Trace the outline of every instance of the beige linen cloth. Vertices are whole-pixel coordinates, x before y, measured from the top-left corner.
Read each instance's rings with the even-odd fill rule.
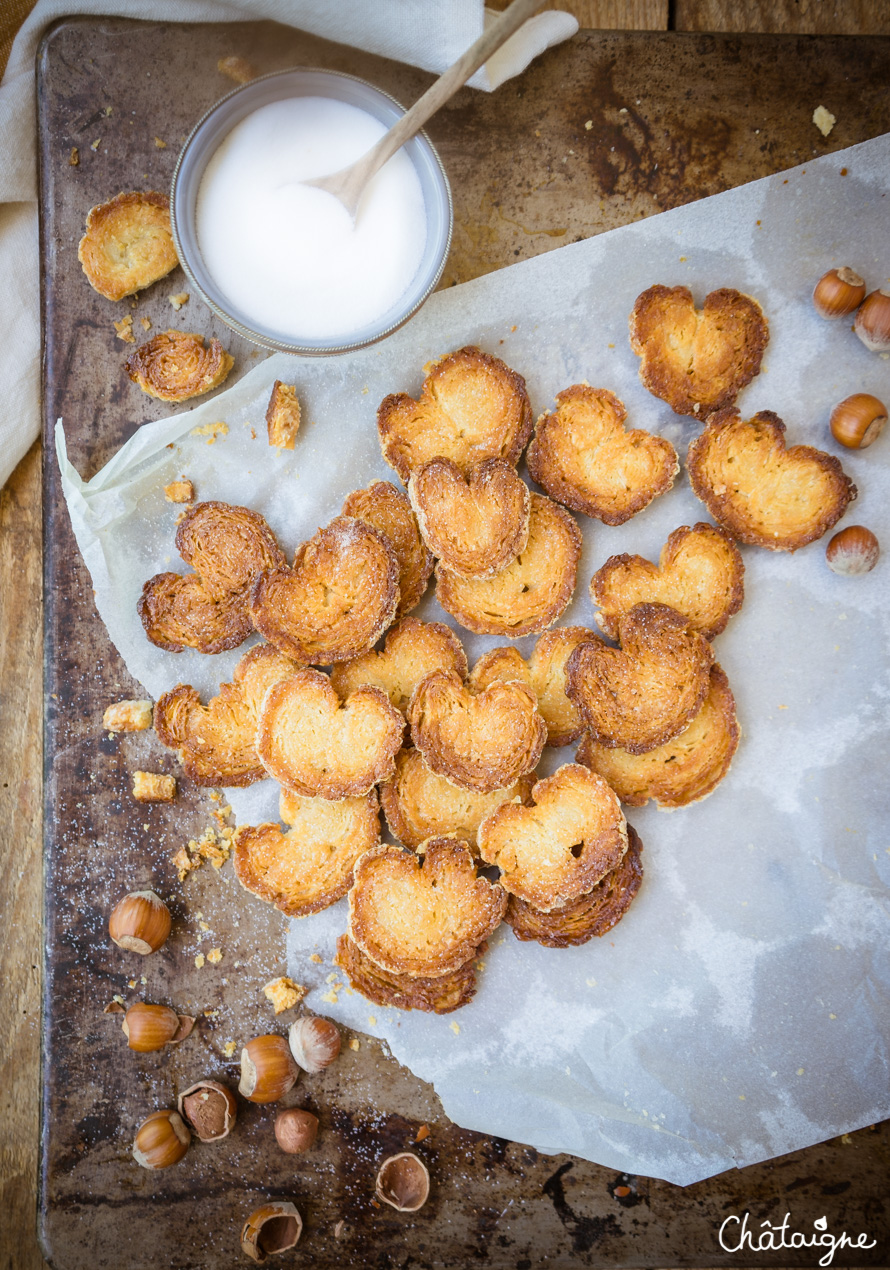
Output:
[[[74,14],[112,15],[149,20],[205,22],[272,20],[432,71],[442,72],[481,34],[488,15],[481,0],[311,0],[150,0],[140,3],[124,0],[39,0],[15,40],[0,90],[0,138],[3,148],[0,169],[0,369],[4,408],[0,414],[0,487],[40,432],[40,351],[35,78],[35,57],[41,34],[53,20]],[[522,71],[537,54],[576,33],[578,22],[565,12],[547,12],[530,19],[472,79],[471,85],[488,91]]]

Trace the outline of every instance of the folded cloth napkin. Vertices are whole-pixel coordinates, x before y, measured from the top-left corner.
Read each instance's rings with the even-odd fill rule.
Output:
[[[0,306],[0,380],[4,385],[5,409],[0,417],[0,487],[40,432],[40,354],[36,131],[34,96],[35,57],[41,33],[53,20],[74,14],[113,15],[150,20],[204,22],[274,20],[338,42],[438,72],[445,70],[481,33],[488,15],[481,0],[381,0],[371,5],[361,0],[217,0],[138,0],[39,0],[15,40],[0,91],[0,136],[3,140],[3,162],[0,166],[0,276],[5,279],[4,299]],[[522,71],[539,52],[574,35],[578,24],[569,14],[550,11],[530,19],[469,82],[488,91]]]

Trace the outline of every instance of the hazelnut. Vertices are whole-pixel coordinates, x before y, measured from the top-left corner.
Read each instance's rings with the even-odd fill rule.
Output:
[[[871,351],[878,352],[890,351],[890,290],[880,289],[869,294],[858,309],[854,322],[854,331],[863,344]]]
[[[178,1043],[191,1033],[195,1020],[192,1016],[179,1015],[169,1007],[137,1002],[129,1007],[121,1026],[128,1039],[129,1048],[138,1052],[152,1052],[162,1049],[168,1044]]]
[[[177,1163],[186,1153],[190,1144],[190,1133],[179,1114],[170,1109],[154,1112],[139,1126],[133,1146],[133,1154],[138,1164],[148,1169],[162,1169]]]
[[[867,393],[857,393],[846,398],[833,408],[830,418],[830,429],[833,436],[838,442],[848,448],[855,449],[866,448],[876,440],[887,422],[887,407],[876,397]]]
[[[300,1154],[309,1149],[315,1142],[319,1123],[317,1117],[310,1112],[296,1108],[290,1108],[279,1113],[274,1124],[274,1130],[277,1142],[283,1151],[289,1154]]]
[[[340,1054],[341,1040],[339,1031],[335,1024],[328,1019],[307,1015],[296,1020],[290,1027],[288,1037],[291,1052],[298,1065],[308,1073],[316,1073],[324,1069]]]
[[[165,942],[171,931],[171,917],[166,904],[152,890],[133,892],[124,897],[115,907],[109,918],[109,933],[113,942],[125,950],[147,955],[158,950]]]
[[[845,528],[833,536],[826,548],[826,559],[829,566],[833,571],[841,575],[854,576],[870,572],[876,565],[880,552],[878,540],[870,530],[862,526],[854,525]]]
[[[820,278],[813,292],[813,303],[818,313],[824,318],[833,319],[849,315],[858,308],[866,294],[866,285],[861,276],[848,267],[832,268]]]
[[[387,1158],[380,1167],[376,1182],[376,1194],[382,1201],[403,1212],[415,1212],[425,1204],[429,1194],[429,1173],[423,1161],[413,1153],[405,1152]]]
[[[238,1091],[246,1098],[254,1103],[264,1103],[276,1101],[285,1095],[295,1083],[299,1075],[299,1069],[293,1059],[286,1038],[276,1034],[267,1034],[253,1039],[241,1050],[241,1078]]]
[[[201,1080],[180,1094],[178,1101],[179,1112],[201,1142],[211,1142],[220,1140],[228,1135],[237,1118],[237,1102],[234,1095],[226,1085],[210,1080]]]
[[[241,1250],[256,1263],[263,1263],[271,1255],[288,1250],[297,1244],[302,1230],[302,1219],[296,1207],[289,1201],[276,1201],[264,1205],[253,1212],[241,1230]]]

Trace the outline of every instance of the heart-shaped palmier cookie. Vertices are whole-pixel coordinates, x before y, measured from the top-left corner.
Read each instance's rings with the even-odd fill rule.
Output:
[[[179,652],[188,647],[210,655],[239,646],[253,630],[249,609],[251,588],[263,571],[285,566],[286,559],[264,518],[250,509],[217,502],[203,502],[188,509],[177,529],[175,544],[183,560],[195,571],[190,574],[161,573],[146,581],[136,608],[150,642],[168,651]]]
[[[344,697],[362,684],[374,685],[385,692],[394,706],[404,712],[418,683],[435,670],[453,670],[463,679],[467,670],[467,659],[460,641],[451,629],[443,623],[426,623],[412,617],[405,617],[388,631],[383,651],[371,650],[360,657],[334,666],[331,673],[331,682],[337,693]]]
[[[626,411],[624,404],[611,392],[579,383],[557,394],[557,410],[540,416],[526,457],[532,478],[563,505],[613,526],[622,524],[671,487],[679,467],[676,451],[669,441],[640,429],[625,430]]]
[[[266,771],[284,787],[304,796],[337,799],[366,795],[378,781],[387,779],[393,773],[395,756],[401,746],[405,720],[378,687],[362,686],[342,702],[326,675],[314,670],[303,669],[268,690],[261,709],[257,739],[257,752]]]
[[[661,604],[639,604],[618,619],[618,632],[622,649],[614,649],[596,638],[579,646],[568,658],[566,677],[567,694],[576,703],[593,738],[606,746],[619,747],[640,755],[672,739],[690,723],[705,699],[713,657],[711,646],[678,612]]]
[[[658,566],[641,556],[626,554],[612,556],[593,576],[590,586],[591,599],[601,608],[595,620],[610,638],[617,637],[618,617],[638,603],[649,602],[666,604],[687,618],[692,626],[710,640],[723,631],[730,617],[738,611],[743,601],[744,565],[739,551],[727,531],[700,521],[694,527],[682,526],[672,532],[661,552]]]
[[[446,975],[435,977],[394,974],[378,966],[345,933],[338,938],[334,963],[346,973],[351,987],[373,1003],[381,1006],[443,1014],[451,1012],[469,1002],[476,993],[476,974],[474,961],[470,961]]]
[[[455,838],[436,838],[423,843],[417,854],[385,843],[364,854],[355,865],[353,885],[349,892],[349,937],[375,963],[392,974],[437,978],[452,973],[474,957],[479,944],[500,924],[508,898],[500,886],[477,874],[475,862],[466,844]]]
[[[363,797],[352,797],[334,801],[328,799],[303,797],[283,789],[280,800],[280,818],[290,828],[284,833],[276,823],[239,827],[235,837],[234,866],[237,877],[245,888],[292,917],[301,917],[326,908],[344,896],[353,880],[353,867],[359,856],[376,845],[381,838],[377,795],[373,790]]]
[[[259,577],[253,591],[251,613],[255,626],[267,640],[298,662],[324,665],[357,657],[370,649],[392,621],[399,601],[398,579],[399,567],[395,552],[381,533],[361,520],[340,516],[298,549],[292,569],[276,568]]]
[[[639,374],[644,386],[654,395],[667,402],[675,412],[704,418],[716,409],[733,403],[740,390],[758,374],[769,336],[768,323],[755,299],[727,287],[709,293],[701,311],[696,310],[691,290],[684,286],[669,288],[659,284],[646,289],[637,299],[629,319],[631,348],[641,359]]]
[[[413,470],[408,485],[408,492],[424,542],[445,567],[462,577],[489,578],[507,566],[526,546],[529,528],[530,498],[528,487],[508,462],[497,458],[487,460],[470,470],[467,477],[451,459],[434,458]]]
[[[834,456],[804,444],[786,448],[784,422],[773,412],[763,411],[744,421],[737,409],[728,408],[713,415],[700,436],[689,447],[687,463],[692,490],[707,507],[712,516],[738,541],[775,550],[794,551],[821,536],[839,520],[858,491]]]
[[[495,682],[479,693],[474,693],[454,672],[436,671],[420,682],[409,704],[408,717],[413,741],[431,770],[456,785],[484,795],[508,787],[535,767],[547,738],[547,726],[538,711],[535,693],[524,684]]]
[[[566,764],[533,788],[531,806],[504,804],[482,823],[477,837],[481,858],[501,870],[500,882],[504,889],[545,912],[557,908],[590,891],[604,875],[619,866],[627,848],[627,828],[618,798],[603,779],[577,764]]]
[[[411,611],[419,602],[427,586],[433,567],[433,557],[421,538],[417,522],[408,499],[389,482],[377,481],[367,488],[357,490],[346,497],[341,514],[363,520],[384,535],[394,550],[399,563],[399,584],[400,598],[396,616],[401,617]]]
[[[470,345],[445,356],[425,368],[428,372],[418,401],[403,393],[387,396],[378,408],[378,429],[383,456],[406,484],[413,469],[434,457],[446,457],[465,470],[488,458],[499,457],[515,464],[528,439],[533,421],[524,379],[498,359]]]
[[[233,673],[232,682],[220,684],[220,693],[203,706],[196,688],[182,683],[159,698],[154,710],[154,729],[164,745],[179,751],[179,757],[188,776],[199,786],[246,786],[266,778],[267,774],[256,753],[255,743],[261,703],[269,687],[294,673],[297,668],[294,662],[270,646],[263,644],[252,649],[240,659]]]

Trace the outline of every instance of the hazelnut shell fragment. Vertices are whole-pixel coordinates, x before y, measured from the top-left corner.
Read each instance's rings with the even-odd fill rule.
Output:
[[[425,1204],[429,1195],[429,1174],[426,1166],[419,1157],[408,1151],[386,1158],[378,1171],[376,1183],[376,1194],[379,1199],[401,1212],[415,1212]]]
[[[109,919],[109,933],[113,942],[125,950],[147,955],[158,950],[165,942],[170,932],[172,923],[169,910],[163,900],[151,890],[133,892],[124,897],[115,907]]]
[[[296,1207],[290,1201],[275,1201],[262,1206],[250,1215],[241,1232],[241,1249],[252,1261],[262,1264],[270,1256],[293,1248],[298,1242],[302,1229],[302,1219]]]
[[[238,1091],[250,1101],[257,1103],[273,1102],[283,1097],[297,1081],[300,1071],[292,1056],[286,1038],[276,1034],[266,1034],[253,1039],[241,1050],[241,1078]]]
[[[195,1020],[192,1016],[179,1015],[169,1007],[136,1001],[127,1011],[121,1026],[128,1040],[128,1047],[137,1052],[152,1052],[160,1050],[169,1044],[179,1043],[191,1033]]]
[[[865,297],[866,287],[864,280],[853,270],[845,266],[827,271],[817,283],[813,293],[813,302],[817,311],[823,318],[834,319],[849,315],[855,311]]]
[[[187,1152],[191,1139],[189,1130],[178,1113],[170,1109],[153,1112],[144,1120],[137,1131],[133,1147],[133,1154],[138,1164],[145,1168],[153,1170],[169,1167],[178,1162]]]
[[[858,393],[845,398],[834,407],[830,416],[830,429],[834,439],[847,448],[860,449],[868,447],[877,439],[887,422],[888,415],[887,408],[882,401],[872,394]]]
[[[845,576],[857,576],[871,571],[878,561],[880,550],[878,539],[870,530],[863,526],[854,525],[847,527],[833,536],[826,548],[826,560],[832,571]]]
[[[223,1084],[212,1080],[203,1080],[194,1084],[180,1094],[178,1101],[179,1113],[201,1142],[213,1142],[225,1138],[234,1126],[237,1116],[237,1101],[231,1090]]]
[[[341,1044],[340,1034],[335,1024],[328,1019],[307,1015],[296,1020],[290,1027],[288,1037],[291,1052],[298,1065],[308,1073],[316,1073],[324,1069],[339,1055]]]
[[[315,1142],[319,1123],[317,1117],[310,1112],[296,1108],[289,1108],[279,1113],[275,1121],[274,1130],[276,1139],[281,1149],[288,1154],[300,1154],[309,1149]]]

